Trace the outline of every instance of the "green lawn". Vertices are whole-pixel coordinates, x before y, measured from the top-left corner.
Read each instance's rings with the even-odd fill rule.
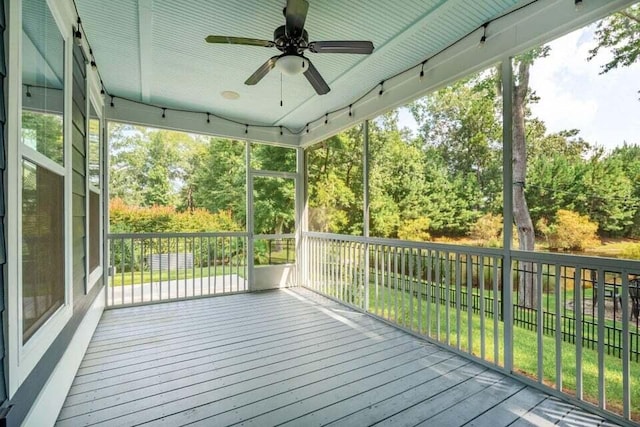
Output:
[[[504,325],[500,321],[494,331],[494,318],[486,316],[482,318],[479,314],[471,314],[471,342],[469,342],[468,315],[467,311],[461,311],[459,316],[455,307],[449,307],[448,312],[446,305],[427,302],[400,290],[378,287],[376,295],[376,285],[370,284],[369,311],[442,342],[494,363],[494,337],[497,333],[498,365],[504,366]],[[533,379],[537,379],[538,336],[536,332],[514,325],[514,370]],[[622,413],[622,363],[620,358],[612,355],[604,355],[606,407],[613,412]],[[585,400],[598,403],[598,356],[595,350],[583,348],[582,357],[583,383],[583,396]],[[561,347],[563,391],[574,395],[576,384],[576,357],[574,344],[562,341]],[[555,387],[556,381],[556,362],[555,337],[547,335],[542,336],[543,380],[545,384]],[[634,419],[640,419],[640,363],[630,361],[631,405]],[[352,286],[327,287],[326,291],[331,295],[360,307],[364,294],[364,288]],[[481,332],[484,328],[484,344],[481,338]],[[551,308],[555,301],[549,301]]]
[[[227,265],[223,266],[219,265],[208,267],[195,267],[192,269],[185,269],[166,271],[167,270],[150,272],[151,271],[118,272],[115,276],[111,278],[110,285],[117,286],[147,283],[174,280],[181,280],[194,278],[220,276],[223,275],[236,274],[241,277],[245,278],[245,266]]]

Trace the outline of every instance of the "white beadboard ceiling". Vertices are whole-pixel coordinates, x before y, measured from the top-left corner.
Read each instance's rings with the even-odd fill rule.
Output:
[[[245,79],[270,57],[279,53],[275,48],[207,44],[203,39],[210,34],[248,37],[272,40],[274,28],[284,24],[283,14],[284,0],[237,0],[231,1],[191,0],[75,0],[105,86],[109,93],[134,100],[170,108],[209,112],[245,123],[282,126],[295,130],[331,111],[349,104],[385,79],[422,61],[504,12],[530,1],[508,0],[404,0],[392,2],[385,0],[311,0],[305,27],[311,40],[371,40],[375,47],[373,55],[333,54],[307,54],[331,88],[331,93],[318,96],[303,76],[281,76],[284,107],[280,107],[281,75],[275,68],[256,86],[244,86]],[[227,90],[239,92],[239,100],[225,100],[220,93]]]

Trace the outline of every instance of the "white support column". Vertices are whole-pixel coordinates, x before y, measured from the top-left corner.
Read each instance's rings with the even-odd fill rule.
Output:
[[[511,248],[513,224],[513,182],[512,159],[512,140],[513,136],[512,119],[513,74],[511,58],[507,56],[501,64],[503,103],[503,253],[502,290],[504,333],[504,369],[510,373],[513,369],[513,287],[511,271]]]
[[[108,133],[109,123],[105,120],[104,109],[100,111],[100,148],[102,152],[101,161],[101,173],[102,171],[100,186],[101,186],[103,226],[102,228],[103,258],[103,278],[105,302],[105,306],[107,305],[108,293],[108,285],[112,272],[110,263],[109,242],[108,238],[109,230],[109,205],[110,201],[109,192],[109,146]]]
[[[306,216],[306,204],[305,193],[306,175],[305,152],[303,148],[298,147],[296,150],[296,165],[295,196],[295,233],[296,239],[295,243],[296,251],[296,262],[297,278],[296,285],[300,286],[307,283],[307,269],[306,248],[305,239],[303,236],[303,231],[307,231]]]
[[[364,247],[364,310],[368,312],[369,302],[369,282],[370,276],[369,267],[369,246],[368,239],[370,236],[370,220],[369,179],[369,121],[365,120],[363,124],[363,155],[362,159],[363,163],[363,234],[366,239]]]
[[[245,225],[247,234],[247,272],[248,290],[253,292],[254,284],[254,258],[253,225],[253,178],[251,168],[251,144],[249,141],[245,141],[245,158],[246,180],[246,221]]]

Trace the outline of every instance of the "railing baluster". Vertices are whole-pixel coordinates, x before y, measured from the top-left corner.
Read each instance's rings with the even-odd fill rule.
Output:
[[[445,268],[445,279],[444,277],[445,285],[445,322],[446,336],[445,341],[447,345],[450,345],[450,337],[451,333],[450,322],[450,263],[449,252],[447,251],[443,253],[445,258],[444,262]]]
[[[491,257],[492,263],[492,276],[493,308],[493,334],[494,340],[493,344],[494,350],[494,364],[498,366],[500,365],[499,360],[499,324],[498,285],[498,260],[496,256]]]
[[[622,362],[622,378],[623,382],[622,386],[623,398],[622,396],[623,416],[626,420],[630,420],[631,396],[630,365],[629,367],[630,357],[629,326],[629,301],[630,297],[629,286],[629,272],[625,270],[622,270],[622,325],[622,350],[621,354]]]
[[[461,276],[461,270],[460,253],[456,253],[455,258],[455,281],[456,303],[456,346],[457,350],[461,350]]]
[[[582,273],[580,265],[576,265],[574,271],[574,304],[576,331],[576,399],[583,400],[582,365],[582,328],[582,281],[581,279]]]
[[[473,286],[472,279],[473,259],[471,254],[467,254],[467,265],[466,263],[467,271],[467,293],[466,297],[467,309],[467,330],[468,334],[467,341],[467,350],[469,354],[473,354],[473,338],[472,334],[473,330],[472,325],[473,303]]]
[[[422,265],[421,261],[422,257],[422,249],[417,249],[417,258],[416,260],[417,264],[416,269],[417,267],[417,271],[418,301],[418,308],[417,306],[418,314],[418,333],[421,334],[423,333],[422,322],[422,282],[423,284],[422,277]]]
[[[543,362],[544,357],[543,338],[544,315],[543,311],[542,300],[543,296],[542,265],[541,263],[534,263],[533,266],[536,271],[536,308],[537,342],[537,347],[538,361],[537,370],[538,382],[542,383],[544,379]]]
[[[556,358],[556,388],[558,391],[562,391],[563,376],[562,375],[562,330],[562,315],[561,308],[562,296],[560,291],[561,267],[559,264],[555,264],[555,284],[554,288],[555,292],[555,336]]]
[[[605,310],[605,304],[604,300],[605,294],[605,271],[598,269],[597,272],[597,286],[599,291],[597,297],[597,329],[598,341],[597,345],[598,353],[598,406],[602,409],[606,409],[606,405],[605,372],[604,336]],[[615,297],[616,290],[612,289],[614,308],[617,303]],[[622,321],[626,322],[627,318]]]
[[[440,252],[436,250],[434,254],[435,258],[437,264],[435,265],[436,269],[435,274],[435,287],[436,298],[435,305],[436,327],[436,340],[441,341],[440,337],[441,327],[440,310],[440,306],[442,302],[441,296],[441,261]]]
[[[426,311],[426,330],[426,334],[428,337],[432,337],[431,307],[432,305],[432,261],[431,250],[427,248],[426,255],[427,270],[426,287],[427,304]]]
[[[486,361],[486,337],[485,320],[485,316],[484,283],[484,256],[480,255],[478,257],[478,280],[479,294],[480,302],[479,300],[480,310],[480,320],[481,342],[481,359]]]

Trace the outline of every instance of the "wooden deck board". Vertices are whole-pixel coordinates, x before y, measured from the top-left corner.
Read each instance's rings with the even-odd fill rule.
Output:
[[[602,419],[438,347],[304,289],[295,289],[254,294],[243,294],[105,311],[56,423],[60,426],[95,425],[228,425],[237,424],[261,426],[274,425],[445,425],[599,425]]]

